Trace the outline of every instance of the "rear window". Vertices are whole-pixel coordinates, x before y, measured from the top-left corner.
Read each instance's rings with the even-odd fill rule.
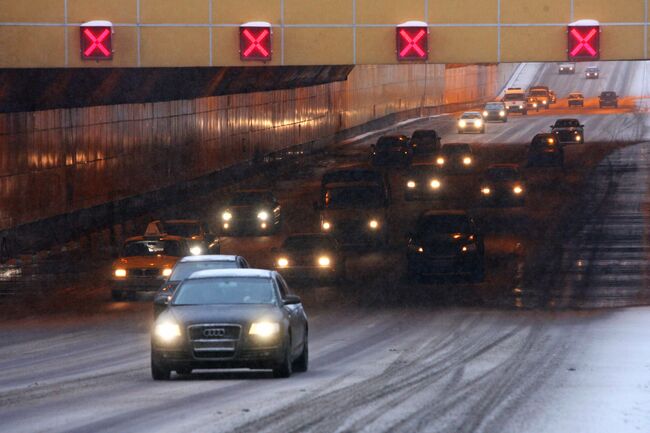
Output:
[[[271,279],[267,278],[241,277],[222,277],[218,278],[190,279],[182,283],[177,290],[172,303],[174,305],[203,305],[226,304],[272,304],[276,302],[275,288]]]

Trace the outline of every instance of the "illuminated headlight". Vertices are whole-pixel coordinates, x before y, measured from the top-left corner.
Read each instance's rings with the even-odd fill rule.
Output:
[[[115,269],[114,274],[115,277],[119,278],[123,278],[127,276],[127,272],[125,269],[121,269]]]
[[[261,229],[265,229],[267,228],[267,224],[266,222],[262,222],[260,225]]]
[[[489,113],[487,112],[489,111],[484,111],[483,114],[484,117],[487,117]]]
[[[289,264],[288,258],[282,257],[278,259],[277,262],[278,267],[283,268],[287,267]]]
[[[465,128],[466,126],[466,122],[465,120],[461,120],[458,122],[458,126],[461,128]]]
[[[368,226],[371,228],[369,229],[376,230],[379,226],[379,222],[376,220],[374,219],[369,221]]]
[[[542,102],[543,105],[546,105],[547,103],[546,99],[545,101],[544,99]]]
[[[322,229],[326,231],[329,231],[332,227],[331,223],[327,221],[323,221],[321,227],[322,225]]]
[[[201,247],[199,246],[194,246],[190,248],[190,251],[192,255],[201,255],[202,253],[203,252]]]
[[[263,221],[264,221],[268,220],[269,216],[267,212],[265,211],[261,211],[257,214],[257,218]]]
[[[461,251],[465,253],[469,252],[473,252],[476,251],[476,244],[470,244],[462,246]]]
[[[224,229],[228,229],[230,227],[229,223],[224,223],[223,226]]]
[[[519,109],[523,109],[523,105],[519,105]]]
[[[483,195],[490,195],[491,193],[491,189],[488,187],[485,187],[481,188],[481,191]]]
[[[162,275],[165,277],[169,277],[172,273],[172,269],[170,268],[165,268],[164,270],[163,268]]]
[[[578,133],[575,137],[576,142],[577,141],[580,141],[581,139],[581,137]]]
[[[444,165],[445,163],[445,159],[441,157],[438,157],[436,160],[436,164],[440,166]]]
[[[416,186],[416,182],[414,181],[408,181],[407,183],[407,187],[411,189],[415,188]]]
[[[536,109],[538,105],[535,101],[533,104],[534,109],[535,107]]]
[[[518,185],[513,188],[513,192],[518,195],[522,193],[523,193],[523,188],[520,186]]]
[[[232,219],[232,215],[231,212],[227,211],[222,214],[222,219],[225,221],[230,221]]]
[[[279,323],[271,322],[256,322],[252,323],[249,331],[249,335],[253,335],[258,336],[264,338],[268,338],[273,336],[279,333],[280,329]]]
[[[504,113],[506,112],[502,110],[499,112],[499,116],[502,117],[504,117],[506,113]]]
[[[478,120],[475,120],[474,125],[476,127],[481,127],[483,123],[484,122],[480,119],[476,119]]]
[[[549,144],[554,144],[555,141],[553,140],[555,139],[549,138],[548,141]]]
[[[158,340],[168,343],[173,341],[181,336],[181,331],[179,325],[175,323],[169,322],[164,322],[156,325],[154,333]]]
[[[439,180],[435,179],[432,179],[430,183],[430,187],[433,189],[438,189],[441,187],[441,183]]]
[[[331,261],[329,257],[325,256],[322,256],[318,258],[318,265],[321,267],[329,267],[331,263]]]
[[[471,165],[472,163],[472,158],[470,157],[464,157],[462,161],[464,165]]]

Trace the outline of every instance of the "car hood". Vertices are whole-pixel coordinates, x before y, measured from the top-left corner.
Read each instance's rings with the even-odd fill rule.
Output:
[[[162,268],[167,267],[171,268],[179,259],[179,257],[167,256],[136,256],[132,257],[121,258],[113,262],[113,268],[119,267],[126,269],[131,269],[136,268],[140,269],[153,268]]]
[[[235,323],[243,325],[260,320],[278,321],[282,320],[283,316],[280,309],[275,305],[198,305],[178,306],[172,305],[159,320],[173,319],[185,326],[202,323]]]

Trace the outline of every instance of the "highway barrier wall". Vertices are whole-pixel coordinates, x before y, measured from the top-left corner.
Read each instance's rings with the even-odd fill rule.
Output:
[[[379,65],[354,67],[346,80],[307,87],[163,102],[112,105],[0,114],[0,238],[14,250],[34,247],[35,240],[63,243],[82,232],[107,221],[113,223],[116,212],[121,213],[145,203],[137,198],[237,167],[250,167],[266,163],[287,149],[301,144],[313,150],[346,133],[362,131],[382,119],[391,120],[421,114],[460,104],[486,100],[495,95],[516,65],[482,65],[455,67],[440,65]]]

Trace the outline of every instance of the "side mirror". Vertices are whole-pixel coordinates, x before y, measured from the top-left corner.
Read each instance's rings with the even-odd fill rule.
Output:
[[[153,302],[155,306],[162,307],[166,307],[169,303],[169,295],[159,295],[155,297]]]
[[[299,296],[295,295],[288,295],[283,299],[284,305],[293,305],[300,304],[301,302],[301,300]]]

